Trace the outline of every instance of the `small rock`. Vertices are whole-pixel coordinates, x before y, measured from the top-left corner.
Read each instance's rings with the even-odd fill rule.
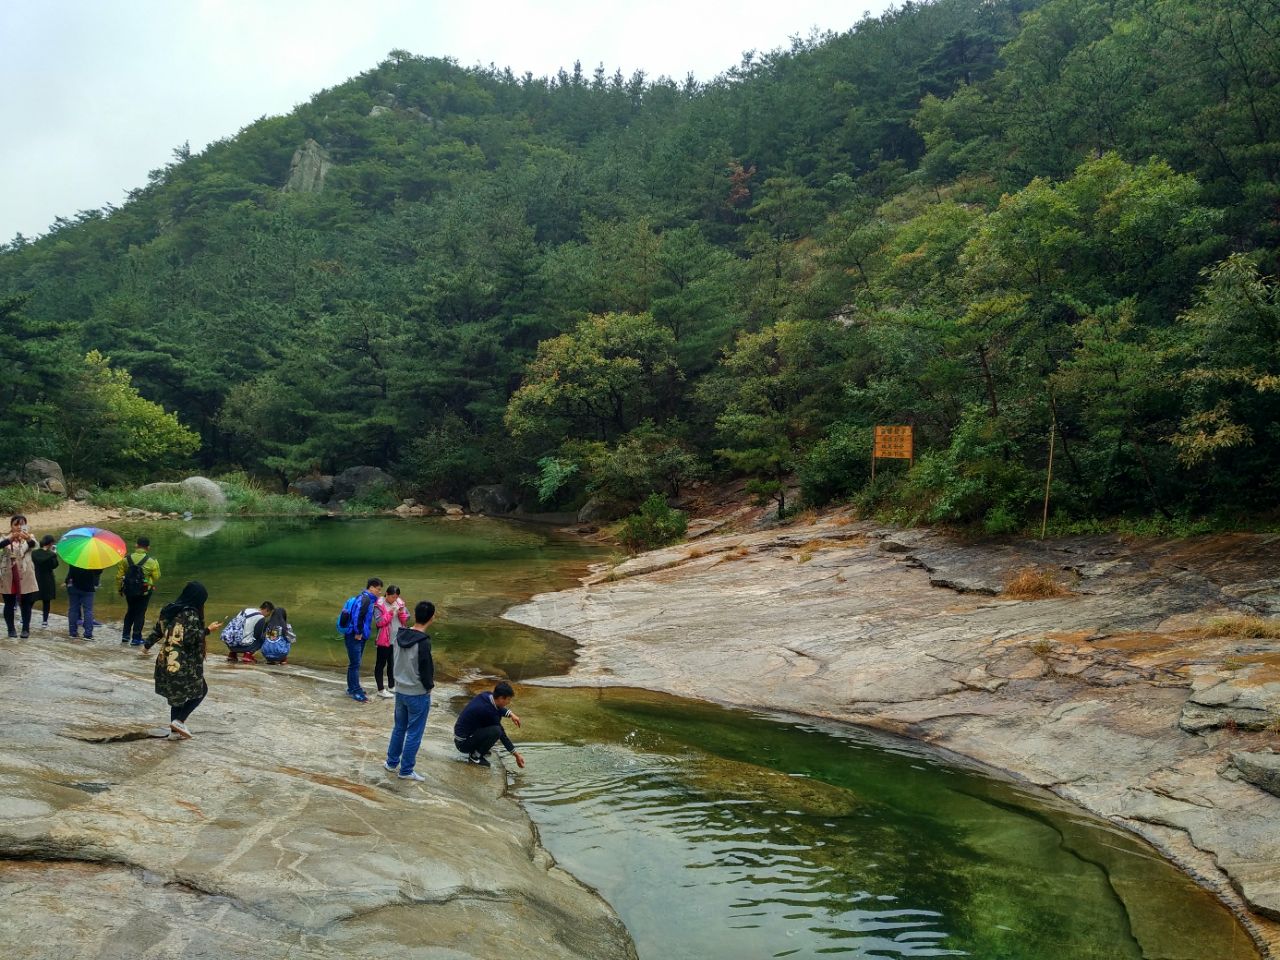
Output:
[[[1280,798],[1280,754],[1270,753],[1253,753],[1240,751],[1231,753],[1230,765],[1243,779]]]

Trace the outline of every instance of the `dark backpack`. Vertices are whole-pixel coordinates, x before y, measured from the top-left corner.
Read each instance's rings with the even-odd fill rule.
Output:
[[[134,563],[131,554],[126,557],[126,570],[122,581],[121,593],[127,598],[135,598],[143,596],[149,591],[143,566],[149,558],[149,553],[145,553],[141,563]]]

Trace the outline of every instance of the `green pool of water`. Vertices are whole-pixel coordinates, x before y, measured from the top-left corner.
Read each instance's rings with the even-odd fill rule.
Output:
[[[600,891],[624,919],[644,960],[838,956],[864,958],[965,956],[988,960],[1255,960],[1259,956],[1230,912],[1134,838],[1054,800],[938,759],[926,751],[846,728],[729,710],[637,691],[541,688],[525,684],[518,697],[529,767],[513,778],[513,788],[539,826],[543,842],[567,869]],[[187,579],[201,579],[210,590],[209,615],[218,619],[267,598],[287,607],[301,640],[290,659],[319,666],[346,666],[333,623],[343,600],[374,574],[401,586],[408,601],[430,598],[441,608],[434,646],[442,674],[458,677],[500,673],[518,680],[566,671],[573,658],[570,642],[498,619],[505,606],[532,593],[565,587],[604,551],[533,528],[477,519],[405,521],[381,519],[167,523],[117,527],[127,537],[146,531],[165,570],[159,602],[172,598]],[[118,620],[124,607],[109,587],[100,594],[99,620]]]

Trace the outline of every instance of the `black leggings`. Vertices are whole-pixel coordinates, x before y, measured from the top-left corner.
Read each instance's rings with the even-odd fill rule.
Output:
[[[379,645],[376,649],[375,679],[379,692],[384,688],[383,679],[383,673],[385,668],[388,689],[394,690],[395,686],[393,667],[393,650],[391,646],[383,647]]]
[[[200,704],[205,698],[208,692],[207,682],[202,682],[202,692],[196,697],[178,706],[171,706],[171,721],[185,722],[190,715]]]
[[[20,609],[22,629],[29,631],[32,611],[39,593],[34,592],[26,594],[3,594],[3,615],[8,630],[11,634],[16,632],[15,625],[15,610]]]
[[[47,623],[49,617],[52,599],[46,599],[42,598],[40,602],[42,606],[42,618],[43,622]]]

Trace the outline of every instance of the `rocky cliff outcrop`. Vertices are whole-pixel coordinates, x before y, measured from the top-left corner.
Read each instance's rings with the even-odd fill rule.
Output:
[[[1149,839],[1235,908],[1258,940],[1274,951],[1280,940],[1280,799],[1256,785],[1264,774],[1224,776],[1232,752],[1257,753],[1280,740],[1273,718],[1280,715],[1280,640],[1214,636],[1206,624],[1223,613],[1256,615],[1276,608],[1280,538],[1236,537],[1131,545],[1111,536],[1035,543],[962,543],[929,531],[889,532],[834,516],[816,524],[719,537],[645,554],[598,573],[581,589],[536,597],[506,614],[512,620],[565,634],[581,643],[574,671],[549,683],[635,686],[755,708],[796,712],[886,729],[933,743],[1037,783]],[[1016,600],[1001,596],[1005,582],[1030,565],[1048,572],[1069,592],[1050,599]]]
[[[427,783],[401,781],[381,767],[392,716],[389,704],[354,705],[342,695],[341,680],[294,668],[233,668],[209,659],[210,696],[189,721],[195,740],[163,739],[168,706],[152,692],[152,659],[109,648],[35,640],[39,656],[4,656],[0,690],[0,897],[6,955],[33,960],[128,957],[282,960],[417,957],[634,958],[630,940],[607,904],[553,865],[519,807],[504,796],[504,773],[459,763],[450,741],[446,691],[440,692],[418,763]]]
[[[333,165],[328,152],[313,139],[308,139],[294,152],[287,181],[282,188],[283,192],[318,193],[322,191],[327,174]]]

